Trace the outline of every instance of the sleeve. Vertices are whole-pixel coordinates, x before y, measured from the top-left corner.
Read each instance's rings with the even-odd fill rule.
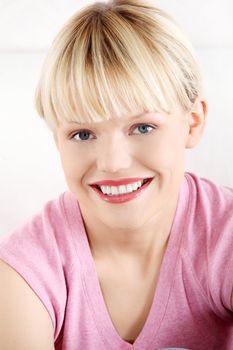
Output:
[[[19,273],[37,295],[46,308],[52,320],[54,328],[54,340],[56,340],[61,329],[64,317],[66,300],[67,295],[64,270],[55,232],[56,230],[53,223],[57,220],[53,216],[51,210],[51,202],[49,202],[41,214],[33,216],[31,220],[24,224],[8,236],[1,240],[0,245],[0,259],[7,263]]]
[[[221,187],[216,191],[216,195],[213,199],[212,217],[208,220],[211,222],[211,234],[209,238],[208,251],[209,260],[208,263],[209,276],[208,280],[209,288],[212,301],[219,314],[225,317],[233,318],[231,303],[231,298],[233,286],[233,190]]]
[[[222,186],[218,186],[209,180],[192,176],[189,182],[192,195],[192,213],[189,223],[193,233],[188,241],[189,253],[197,279],[207,298],[207,301],[215,313],[221,318],[232,320],[233,314],[231,304],[231,297],[233,285],[233,189],[227,188]]]

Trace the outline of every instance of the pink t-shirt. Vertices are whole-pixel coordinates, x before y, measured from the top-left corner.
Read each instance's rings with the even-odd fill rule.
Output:
[[[158,282],[150,312],[143,329],[132,346],[119,336],[112,323],[106,307],[99,283],[94,261],[91,253],[78,204],[74,195],[68,191],[61,194],[59,198],[48,202],[42,211],[0,242],[0,258],[13,267],[26,281],[39,297],[47,309],[53,322],[55,350],[153,350],[172,347],[199,350],[215,349],[233,350],[233,316],[230,303],[233,280],[233,189],[217,186],[209,180],[199,178],[192,173],[185,173],[181,188],[176,212],[171,231],[167,249],[164,256]]]

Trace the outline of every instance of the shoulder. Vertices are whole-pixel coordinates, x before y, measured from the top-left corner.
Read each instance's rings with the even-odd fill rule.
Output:
[[[0,346],[1,349],[6,348],[12,349],[16,347],[22,349],[34,348],[36,342],[38,349],[50,350],[54,349],[54,330],[53,323],[47,310],[36,294],[19,274],[7,264],[0,259],[0,278],[1,282],[0,287],[0,307],[1,311],[0,316],[1,331]]]
[[[30,256],[31,254],[35,260],[44,249],[48,255],[49,254],[54,255],[55,250],[63,249],[64,245],[68,244],[67,237],[70,235],[66,234],[69,229],[65,212],[64,197],[69,195],[69,192],[64,192],[55,199],[47,201],[41,210],[23,223],[9,234],[3,237],[0,242],[0,258],[4,251],[8,251],[14,253],[18,252]],[[33,253],[37,252],[37,254],[33,256]]]
[[[222,186],[219,186],[210,180],[197,177],[196,175],[186,172],[185,177],[188,183],[189,201],[189,209],[188,214],[189,218],[187,226],[187,230],[189,241],[186,242],[192,244],[192,249],[196,247],[199,251],[203,249],[208,251],[211,256],[215,253],[222,247],[224,246],[228,251],[233,244],[233,189]]]
[[[28,220],[0,241],[0,258],[5,261],[14,266],[25,265],[32,266],[32,261],[35,266],[37,262],[40,262],[41,272],[46,273],[47,269],[61,272],[66,269],[70,270],[71,266],[77,261],[77,251],[75,239],[75,233],[77,236],[77,224],[74,230],[74,223],[70,222],[69,217],[74,217],[75,211],[79,212],[78,206],[73,194],[68,191],[63,193],[53,200],[48,201],[43,207],[41,211],[34,215]]]
[[[67,295],[67,285],[70,281],[70,275],[72,271],[72,266],[76,264],[77,258],[76,250],[72,240],[71,228],[67,220],[65,211],[70,209],[66,206],[70,201],[70,193],[65,192],[56,199],[47,202],[39,213],[38,213],[15,230],[9,235],[4,237],[0,243],[0,260],[5,264],[4,271],[9,267],[8,271],[16,271],[20,277],[18,280],[22,287],[27,283],[40,300],[47,310],[53,322],[55,333],[55,340],[62,326],[62,321],[64,317],[65,307]],[[64,201],[68,202],[65,205]]]
[[[186,260],[192,265],[192,269],[200,286],[204,291],[209,301],[215,310],[223,313],[231,309],[230,298],[232,287],[233,255],[233,189],[222,186],[218,186],[211,180],[200,178],[195,175],[190,173],[186,173],[185,177],[188,183],[189,193],[189,217],[183,241],[183,252],[186,256]]]
[[[208,218],[210,223],[212,221],[216,223],[219,220],[221,220],[223,215],[227,215],[230,221],[232,219],[233,205],[233,188],[226,187],[218,185],[212,181],[208,179],[199,177],[191,173],[185,173],[185,177],[188,183],[189,189],[189,195],[192,209],[199,213],[204,213],[206,218]],[[232,222],[233,225],[233,219]]]

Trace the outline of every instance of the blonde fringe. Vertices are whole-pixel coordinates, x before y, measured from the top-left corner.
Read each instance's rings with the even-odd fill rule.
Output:
[[[189,110],[196,99],[201,93],[202,86],[201,77],[195,54],[191,46],[173,19],[163,11],[147,3],[137,0],[117,0],[104,3],[95,3],[77,12],[67,23],[54,40],[43,66],[40,80],[37,87],[35,99],[36,108],[40,116],[44,118],[50,128],[54,129],[59,123],[75,121],[81,123],[96,122],[126,115],[160,110],[170,113],[178,104],[185,110]]]

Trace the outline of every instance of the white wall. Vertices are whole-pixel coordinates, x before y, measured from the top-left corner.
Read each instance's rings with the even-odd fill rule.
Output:
[[[54,36],[66,19],[77,9],[91,1],[54,0],[37,2],[30,0],[0,0],[0,7],[0,186],[0,235],[5,235],[43,207],[45,202],[55,197],[67,189],[57,152],[50,132],[44,123],[36,114],[33,104],[34,91],[39,75],[41,66],[47,50]],[[151,2],[170,11],[184,28],[199,54],[205,83],[206,96],[209,103],[209,113],[207,126],[204,138],[196,149],[188,151],[187,169],[200,175],[211,179],[218,183],[233,187],[233,135],[233,4],[232,0],[198,0],[194,1],[176,0],[159,0]]]

